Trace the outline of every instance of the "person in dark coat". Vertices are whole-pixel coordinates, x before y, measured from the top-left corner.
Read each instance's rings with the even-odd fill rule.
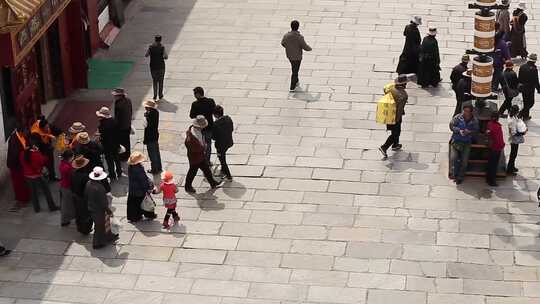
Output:
[[[90,161],[82,156],[78,156],[72,162],[72,166],[74,170],[71,177],[71,188],[73,196],[73,200],[75,205],[76,221],[77,231],[85,235],[89,234],[92,229],[93,222],[88,209],[88,203],[86,199],[85,192],[86,185],[89,179],[90,168],[88,165]]]
[[[510,50],[512,58],[519,57],[526,58],[528,54],[526,47],[525,29],[525,25],[528,19],[527,15],[524,11],[525,7],[525,3],[520,1],[518,8],[515,9],[512,14],[511,26],[510,37],[511,41]]]
[[[514,65],[511,60],[507,60],[505,64],[506,69],[503,73],[502,80],[503,91],[505,99],[498,112],[501,117],[506,117],[505,112],[507,110],[509,111],[512,106],[512,102],[513,98],[519,94],[519,82],[518,77],[514,70],[513,71]]]
[[[519,82],[521,85],[521,89],[523,100],[523,109],[521,113],[523,120],[531,120],[530,109],[534,106],[535,100],[535,89],[540,94],[540,86],[538,74],[538,70],[536,66],[537,56],[536,54],[530,54],[528,57],[528,62],[520,66],[519,73]]]
[[[152,191],[154,186],[146,174],[142,163],[144,162],[145,158],[143,154],[135,150],[128,159],[128,174],[129,180],[127,206],[127,220],[133,223],[140,221],[143,216],[148,219],[154,219],[158,216],[152,211],[146,211],[142,209],[141,205],[149,191]]]
[[[303,51],[312,51],[312,48],[306,43],[303,35],[298,30],[300,25],[298,20],[292,20],[290,26],[292,30],[284,35],[281,41],[281,45],[285,48],[286,55],[290,62],[292,72],[289,92],[294,92],[298,85],[299,79],[298,75],[301,64],[303,57]]]
[[[130,157],[131,151],[130,137],[131,133],[132,109],[132,104],[131,99],[127,98],[125,90],[122,88],[117,88],[112,91],[113,98],[115,103],[114,113],[114,117],[116,121],[117,125],[117,130],[118,140],[119,144],[125,148],[125,152],[120,155],[120,160],[125,161]]]
[[[415,16],[405,28],[403,34],[406,38],[402,53],[399,58],[399,62],[396,70],[398,74],[407,74],[412,73],[416,74],[418,70],[418,63],[419,53],[421,41],[421,36],[419,31],[418,26],[422,24],[422,20],[420,16]]]
[[[204,96],[204,91],[202,87],[197,87],[193,89],[194,95],[197,100],[192,103],[190,111],[190,118],[195,119],[198,115],[202,115],[206,118],[207,122],[207,126],[202,131],[205,143],[205,158],[209,165],[211,165],[210,159],[211,155],[211,145],[213,122],[213,114],[216,103],[212,98],[208,98]]]
[[[462,112],[462,107],[465,102],[473,99],[474,98],[471,92],[472,78],[471,80],[472,74],[472,70],[468,70],[463,73],[463,77],[459,81],[456,88],[456,105],[455,110],[453,116],[454,116]]]
[[[159,138],[159,133],[158,129],[159,123],[159,113],[157,109],[157,104],[153,101],[145,101],[144,106],[146,111],[144,115],[146,120],[145,123],[143,142],[147,147],[148,154],[151,164],[151,169],[147,172],[153,174],[158,174],[162,172],[162,165],[159,146],[158,140]]]
[[[165,61],[168,57],[165,47],[161,44],[162,38],[159,34],[154,37],[154,43],[150,45],[146,52],[145,57],[150,57],[150,69],[153,82],[153,99],[156,101],[159,93],[159,99],[163,99],[163,87],[165,71]]]
[[[100,144],[95,141],[91,140],[87,132],[82,132],[78,134],[78,142],[75,147],[74,152],[75,155],[82,155],[90,161],[90,167],[92,168],[97,166],[101,167],[103,166],[101,157],[103,150]]]
[[[111,179],[121,178],[122,174],[122,169],[119,154],[120,145],[118,139],[117,125],[108,108],[107,107],[103,107],[95,113],[99,120],[98,130],[99,134],[99,141],[103,149],[103,154],[107,163],[108,175]]]
[[[10,173],[11,182],[15,197],[16,203],[8,211],[15,212],[30,202],[30,189],[29,189],[24,176],[20,159],[21,152],[27,148],[27,144],[28,138],[25,130],[21,123],[17,123],[16,128],[10,136],[8,140],[7,158],[6,163]]]
[[[462,56],[461,63],[460,63],[453,68],[451,73],[450,78],[452,85],[452,89],[456,95],[456,100],[457,98],[457,87],[459,80],[461,80],[464,76],[462,74],[468,70],[468,64],[470,61],[470,56],[466,54]]]
[[[492,91],[499,91],[499,83],[503,88],[502,80],[504,67],[505,62],[511,59],[510,51],[506,42],[503,38],[504,34],[503,32],[497,32],[495,36],[495,53],[492,55],[493,59],[493,69],[494,69],[492,81]]]
[[[405,106],[408,100],[408,95],[405,89],[407,84],[408,80],[406,75],[399,75],[395,82],[395,86],[389,90],[396,104],[395,124],[385,126],[391,133],[383,145],[379,147],[379,150],[382,154],[384,159],[388,158],[387,151],[391,146],[393,151],[397,151],[402,148],[402,144],[400,144],[400,136],[401,132],[402,116],[405,115]],[[388,92],[384,92],[385,94]]]
[[[420,51],[419,61],[418,78],[417,82],[422,88],[426,88],[430,85],[434,87],[437,87],[441,80],[440,73],[440,60],[438,43],[436,39],[437,30],[434,28],[430,28],[427,36],[423,39]]]
[[[189,193],[194,193],[196,192],[192,185],[192,181],[200,168],[212,189],[216,188],[221,182],[217,182],[213,177],[205,156],[206,144],[203,133],[203,130],[208,127],[208,123],[206,119],[203,115],[198,115],[193,121],[192,125],[189,128],[186,133],[185,145],[187,149],[187,154],[189,162],[189,168],[185,182],[185,191]]]
[[[85,191],[85,199],[88,203],[88,208],[91,217],[94,223],[93,248],[96,249],[102,248],[118,239],[118,235],[111,233],[110,217],[114,215],[113,214],[108,205],[107,193],[102,181],[107,178],[107,175],[101,167],[95,167],[92,172],[89,173],[89,180],[86,184]]]
[[[226,153],[229,148],[233,146],[233,139],[232,135],[234,128],[233,121],[228,115],[224,115],[224,111],[222,106],[217,105],[214,110],[214,115],[216,119],[214,123],[213,134],[213,138],[215,141],[215,146],[221,165],[221,172],[227,180],[232,180],[232,176],[226,161]]]

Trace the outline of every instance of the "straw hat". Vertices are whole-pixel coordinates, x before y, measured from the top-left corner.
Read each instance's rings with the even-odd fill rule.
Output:
[[[151,108],[156,109],[157,107],[157,105],[155,101],[148,100],[144,102],[143,105],[146,108]]]
[[[100,181],[105,179],[108,175],[104,170],[102,167],[97,166],[96,168],[95,166],[93,170],[90,174],[89,172],[89,177],[91,180]]]
[[[471,69],[469,69],[461,74],[465,77],[470,77],[468,78],[472,77],[472,74],[473,70]]]
[[[116,96],[125,96],[127,95],[124,88],[116,88],[111,91],[111,95]]]
[[[96,116],[103,118],[111,118],[112,116],[110,111],[108,107],[101,107],[99,111],[96,111]]]
[[[197,115],[195,119],[193,119],[193,126],[197,127],[202,129],[207,127],[208,126],[208,122],[204,116],[202,115]]]
[[[141,163],[145,161],[146,158],[145,157],[141,152],[135,151],[130,156],[127,162],[128,165],[136,165]]]
[[[71,163],[73,168],[75,169],[79,169],[85,167],[89,162],[90,161],[82,156],[77,156]]]
[[[437,33],[437,29],[435,28],[429,28],[428,34],[431,36],[435,36]]]
[[[68,131],[73,134],[76,134],[85,131],[86,127],[85,125],[80,122],[75,122],[69,127]]]
[[[168,184],[172,184],[173,182],[173,174],[171,172],[167,171],[165,171],[162,175],[162,179],[164,183]]]
[[[89,134],[86,132],[79,132],[77,136],[77,142],[84,145],[84,144],[88,144],[90,141]]]

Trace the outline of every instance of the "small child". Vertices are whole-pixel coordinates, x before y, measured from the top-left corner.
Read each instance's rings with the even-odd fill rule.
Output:
[[[176,211],[176,205],[177,201],[176,194],[178,192],[178,188],[173,179],[173,175],[170,171],[165,171],[162,176],[162,181],[159,187],[154,189],[153,193],[156,194],[163,192],[163,201],[164,205],[167,210],[163,223],[163,229],[170,229],[169,219],[172,213],[174,221],[177,222],[181,219],[180,218]]]

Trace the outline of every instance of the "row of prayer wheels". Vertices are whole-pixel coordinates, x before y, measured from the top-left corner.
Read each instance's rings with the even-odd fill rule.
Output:
[[[475,56],[473,59],[473,67],[471,92],[473,96],[481,98],[491,96],[491,86],[493,75],[493,61],[492,57],[486,55],[495,51],[495,26],[496,22],[494,13],[488,10],[481,10],[475,13],[474,47],[474,50],[484,55]],[[477,0],[475,4],[485,7],[496,5],[496,0]]]

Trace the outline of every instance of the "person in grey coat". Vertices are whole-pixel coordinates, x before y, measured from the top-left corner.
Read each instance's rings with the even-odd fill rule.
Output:
[[[94,225],[93,248],[96,249],[102,248],[115,241],[118,239],[118,235],[113,234],[111,231],[110,218],[113,214],[108,205],[108,201],[105,188],[102,181],[107,178],[107,173],[100,167],[95,167],[89,175],[90,179],[86,185],[85,190],[85,194],[89,209]]]
[[[311,51],[312,49],[305,41],[303,37],[298,30],[299,28],[299,23],[296,19],[291,22],[291,31],[285,34],[282,39],[281,44],[286,50],[286,55],[289,60],[291,64],[292,72],[291,78],[290,91],[293,92],[297,85],[299,80],[298,75],[302,58],[303,50],[307,51]]]

